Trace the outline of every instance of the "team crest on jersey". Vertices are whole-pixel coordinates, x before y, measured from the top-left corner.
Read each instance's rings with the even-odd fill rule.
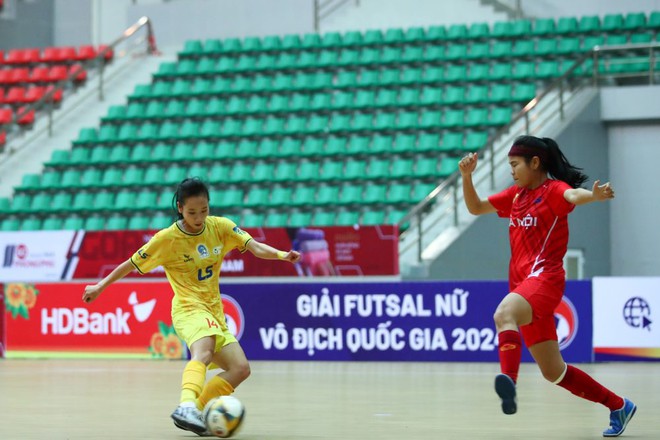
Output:
[[[571,301],[564,297],[555,310],[554,314],[556,321],[556,329],[560,351],[571,345],[577,334],[579,321],[577,312]]]
[[[245,326],[244,323],[244,317],[242,309],[237,300],[230,296],[222,294],[222,304],[228,330],[235,336],[237,340],[240,340]]]
[[[244,231],[237,226],[236,225],[233,229],[234,232],[239,235],[244,235],[245,233]]]
[[[201,244],[197,246],[197,250],[199,254],[202,259],[209,257],[209,252],[207,248],[204,244]]]

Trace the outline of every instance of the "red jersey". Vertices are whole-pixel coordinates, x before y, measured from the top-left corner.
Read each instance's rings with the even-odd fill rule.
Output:
[[[509,282],[511,291],[529,276],[553,283],[565,283],[565,272],[563,266],[563,258],[566,252],[569,235],[567,215],[576,207],[564,199],[564,192],[571,188],[566,182],[548,179],[538,188],[531,190],[514,185],[499,193],[492,195],[488,198],[500,217],[508,217],[511,252],[509,271]]]

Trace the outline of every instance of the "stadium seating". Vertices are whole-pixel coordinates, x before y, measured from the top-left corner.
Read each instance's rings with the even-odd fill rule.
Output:
[[[55,150],[42,175],[26,175],[10,203],[0,200],[0,210],[10,214],[0,226],[2,230],[66,228],[109,229],[162,228],[170,223],[172,195],[177,183],[186,176],[198,176],[210,184],[212,212],[238,220],[243,226],[370,225],[397,222],[443,180],[456,172],[460,155],[485,147],[490,135],[507,124],[524,105],[593,46],[651,42],[657,38],[660,25],[660,13],[618,14],[505,22],[354,32],[186,41],[177,62],[162,62],[151,83],[136,85],[125,106],[111,106],[99,127],[82,129],[71,150]],[[64,48],[11,54],[10,71],[0,70],[0,86],[8,87],[2,99],[18,106],[42,92],[49,79],[67,72],[33,63],[56,62],[74,63],[89,56],[91,48]],[[597,67],[604,72],[636,73],[648,68],[648,63],[611,64],[603,62]],[[589,76],[594,64],[588,63],[575,74]],[[12,116],[0,111],[0,123]]]

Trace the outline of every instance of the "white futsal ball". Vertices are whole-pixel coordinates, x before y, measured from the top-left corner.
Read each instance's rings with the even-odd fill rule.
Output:
[[[230,396],[221,396],[208,402],[203,411],[203,419],[209,432],[220,438],[228,438],[237,432],[243,421],[245,414],[245,409],[243,405],[237,398]]]

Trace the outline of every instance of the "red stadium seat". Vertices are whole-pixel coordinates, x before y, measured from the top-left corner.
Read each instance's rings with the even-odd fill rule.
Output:
[[[43,83],[48,82],[48,78],[49,68],[47,67],[35,67],[30,71],[29,82],[34,83]]]
[[[44,95],[45,91],[45,87],[38,86],[34,86],[29,88],[25,94],[23,102],[28,103],[32,103],[37,101],[41,99]]]
[[[86,81],[87,77],[87,72],[82,66],[80,63],[76,63],[69,68],[69,75],[73,74],[77,72],[79,72],[74,76],[74,81],[78,82],[82,82]]]
[[[4,88],[0,88],[0,104],[2,104],[4,102],[5,92]]]
[[[40,58],[40,53],[39,49],[12,49],[8,54],[5,60],[5,64],[26,64],[35,63],[39,62]]]
[[[106,54],[105,52],[104,59],[107,61],[111,60],[114,56],[114,52],[111,48]],[[98,51],[99,53],[106,49],[109,46],[105,45],[101,45],[98,47]]]
[[[94,46],[89,45],[79,46],[77,57],[77,60],[82,61],[94,58],[97,54],[97,52]]]
[[[63,89],[59,89],[53,94],[52,99],[55,103],[58,103],[62,101],[63,95]],[[44,92],[46,94],[50,92],[50,91],[54,89],[54,85],[51,85],[47,86]]]
[[[61,63],[75,61],[77,57],[76,51],[74,47],[48,47],[45,48],[41,57],[41,61],[45,63]]]
[[[25,68],[15,68],[10,71],[9,78],[7,84],[15,85],[16,84],[25,83],[29,81],[29,69]]]
[[[21,125],[28,125],[34,123],[35,115],[35,110],[30,110],[30,111],[26,113],[26,114],[19,118],[18,123]],[[23,111],[24,107],[22,107],[17,111],[17,115],[18,114]]]
[[[6,141],[6,132],[4,131],[0,131],[0,146],[1,146],[5,145]],[[0,7],[1,9],[1,5]],[[1,3],[1,0],[0,1]]]
[[[20,104],[25,102],[25,96],[26,90],[22,87],[11,87],[5,96],[4,103],[14,105]]]
[[[55,65],[50,68],[48,76],[48,82],[55,82],[65,80],[67,76],[67,67],[63,65]]]
[[[0,64],[4,64],[4,51],[0,50]]]
[[[67,46],[68,47],[61,47],[60,49],[60,53],[61,61],[66,62],[72,62],[77,60],[78,55],[75,47],[71,47]]]
[[[11,69],[4,69],[0,70],[0,85],[7,84],[9,84],[10,77],[11,73]]]
[[[12,121],[13,116],[13,112],[11,108],[0,108],[0,125],[10,124]]]
[[[51,63],[59,61],[59,48],[55,47],[48,47],[44,49],[41,57],[41,61],[45,63]]]

